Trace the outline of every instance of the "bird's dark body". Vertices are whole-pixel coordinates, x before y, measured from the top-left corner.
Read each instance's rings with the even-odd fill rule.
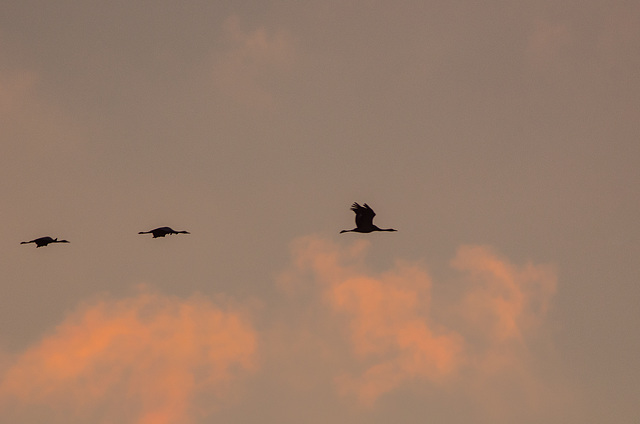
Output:
[[[55,239],[51,237],[47,236],[43,237],[42,237],[26,242],[21,242],[21,244],[25,244],[34,243],[36,244],[36,248],[41,247],[47,246],[48,244],[55,243],[69,243],[69,241],[65,240],[58,240],[56,237]]]
[[[378,226],[372,225],[371,227],[361,228],[358,227],[351,230],[342,230],[341,233],[348,232],[369,233],[376,231],[396,231],[394,230],[382,230],[377,227]]]
[[[375,225],[374,225],[372,221],[376,214],[366,203],[362,206],[355,202],[350,209],[356,214],[355,222],[356,220],[356,228],[349,230],[343,230],[339,233],[350,232],[369,233],[377,231],[398,231],[394,229],[381,229]]]
[[[169,227],[161,227],[145,232],[140,232],[137,234],[147,234],[151,233],[153,236],[153,238],[164,237],[167,235],[178,234],[190,234],[189,232],[185,231],[176,231]]]

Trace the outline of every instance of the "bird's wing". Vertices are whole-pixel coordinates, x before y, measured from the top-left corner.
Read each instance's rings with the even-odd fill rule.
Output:
[[[371,217],[372,220],[375,215],[376,215],[374,211],[370,208],[368,204],[365,203],[364,205],[364,209],[365,209],[367,215]]]
[[[354,203],[351,209],[355,212],[356,216],[355,221],[356,219],[356,226],[362,228],[368,227],[372,225],[373,218],[375,215],[374,211],[365,203],[364,207],[359,205],[358,203]]]

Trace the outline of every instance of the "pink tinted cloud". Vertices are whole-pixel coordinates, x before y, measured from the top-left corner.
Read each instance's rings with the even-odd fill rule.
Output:
[[[243,28],[238,17],[232,16],[225,21],[224,28],[224,35],[228,45],[226,51],[217,57],[213,65],[213,77],[216,88],[237,102],[246,106],[271,107],[275,104],[274,86],[268,82],[291,67],[294,57],[294,45],[290,34],[282,30],[269,30],[263,26],[247,30]]]
[[[429,277],[415,265],[399,264],[395,270],[376,277],[351,277],[332,286],[327,295],[332,308],[349,321],[349,335],[354,354],[361,359],[376,358],[375,363],[368,367],[359,377],[342,376],[337,380],[341,391],[355,393],[362,402],[370,404],[382,394],[396,388],[405,381],[415,378],[437,381],[455,372],[461,359],[462,341],[457,333],[433,328],[429,319],[429,292],[431,283]]]
[[[349,347],[344,367],[334,372],[338,393],[355,396],[362,404],[371,405],[384,394],[400,388],[412,381],[421,381],[436,385],[461,383],[465,386],[478,386],[497,375],[508,373],[522,375],[527,381],[531,376],[526,371],[526,342],[541,326],[555,290],[555,274],[549,267],[530,264],[517,266],[493,253],[489,248],[480,246],[462,246],[451,264],[460,274],[453,280],[458,287],[459,296],[453,301],[432,298],[432,280],[423,265],[398,261],[391,270],[380,273],[371,273],[365,263],[368,242],[360,241],[344,246],[312,236],[296,241],[293,250],[293,265],[280,279],[281,285],[290,293],[307,289],[309,285],[314,286],[327,312],[321,319],[332,320],[341,331]],[[439,302],[439,310],[447,310],[452,319],[448,320],[433,311],[434,302]],[[536,387],[524,381],[518,384]]]
[[[474,400],[492,414],[503,415],[524,410],[538,411],[542,406],[556,408],[560,402],[569,402],[571,395],[568,390],[553,380],[536,375],[540,362],[545,362],[545,357],[535,357],[542,352],[550,355],[551,339],[545,327],[547,315],[556,292],[557,278],[553,266],[528,263],[517,265],[499,255],[487,246],[461,246],[451,263],[452,267],[461,272],[459,283],[463,289],[459,302],[453,307],[461,319],[459,329],[467,341],[467,368],[470,374],[466,382],[467,388]],[[503,387],[503,390],[487,389],[491,387]]]
[[[29,69],[13,68],[9,66],[0,70],[0,125],[2,129],[0,140],[4,149],[0,161],[3,170],[11,170],[19,164],[17,169],[21,170],[38,160],[42,159],[46,162],[53,162],[52,157],[58,158],[77,157],[82,154],[88,140],[86,125],[79,122],[67,111],[42,96],[42,89],[47,83],[39,73]],[[0,51],[0,62],[12,63],[12,57],[6,57]],[[59,162],[55,165],[60,166]]]
[[[463,246],[458,249],[456,257],[451,261],[451,265],[465,274],[465,280],[469,284],[462,301],[461,313],[465,315],[469,323],[481,330],[487,339],[494,342],[506,342],[511,340],[522,342],[541,325],[548,311],[552,297],[555,293],[557,282],[554,269],[549,266],[534,265],[530,263],[521,266],[517,266],[500,257],[487,246]]]
[[[43,405],[65,416],[83,419],[99,419],[114,422],[146,424],[188,423],[198,411],[205,413],[226,400],[225,392],[237,378],[255,368],[256,334],[244,314],[231,308],[220,308],[201,296],[184,299],[158,294],[142,293],[138,296],[117,300],[104,300],[86,305],[69,316],[54,332],[17,357],[4,373],[0,387],[0,399],[4,407],[16,402],[15,412],[19,418],[33,406]],[[198,397],[208,394],[207,407],[199,404]]]

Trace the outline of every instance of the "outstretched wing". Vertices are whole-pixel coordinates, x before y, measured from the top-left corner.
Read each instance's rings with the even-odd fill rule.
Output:
[[[375,213],[365,202],[364,206],[360,206],[358,203],[354,203],[350,209],[355,212],[356,216],[355,221],[356,219],[356,226],[359,228],[364,228],[372,226],[372,222],[375,215]]]

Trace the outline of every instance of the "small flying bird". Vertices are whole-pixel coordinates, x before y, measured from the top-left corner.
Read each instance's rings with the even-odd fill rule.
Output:
[[[169,227],[161,227],[148,231],[139,232],[138,234],[149,234],[149,233],[153,234],[153,238],[164,237],[167,235],[176,234],[190,234],[189,232],[185,231],[176,231]]]
[[[376,231],[398,231],[395,229],[382,229],[373,224],[373,219],[375,216],[375,212],[365,203],[363,207],[357,203],[353,203],[351,209],[356,215],[355,219],[356,223],[356,228],[349,230],[343,230],[339,233],[350,232],[368,233]]]
[[[44,236],[46,237],[41,237],[30,241],[26,241],[19,243],[22,244],[36,243],[36,248],[46,246],[49,244],[56,243],[69,243],[69,241],[65,240],[58,240],[56,237],[55,239],[48,236]]]

